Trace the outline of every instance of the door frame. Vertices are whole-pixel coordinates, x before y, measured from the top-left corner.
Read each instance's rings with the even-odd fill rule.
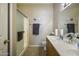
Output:
[[[10,4],[8,2],[8,41],[9,39],[8,46],[8,56],[10,56]]]
[[[9,33],[10,37],[9,36],[10,40],[9,44],[10,43],[9,45],[11,46],[9,46],[10,50],[9,49],[10,53],[10,56],[16,56],[17,55],[16,51],[17,51],[16,47],[17,49],[16,43],[17,45],[17,39],[16,26],[16,12],[17,6],[16,8],[16,3],[9,3],[9,25],[10,23],[9,27],[10,29],[9,28],[10,32],[9,30],[10,35]]]
[[[9,40],[8,44],[7,48],[8,46],[8,56],[16,56],[16,44],[17,40],[15,39],[17,39],[16,26],[16,3],[8,3],[8,40]]]

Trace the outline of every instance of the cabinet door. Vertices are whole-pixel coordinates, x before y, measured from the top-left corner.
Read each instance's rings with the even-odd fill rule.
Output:
[[[59,56],[58,52],[56,50],[47,38],[47,45],[46,43],[47,51],[47,56]]]

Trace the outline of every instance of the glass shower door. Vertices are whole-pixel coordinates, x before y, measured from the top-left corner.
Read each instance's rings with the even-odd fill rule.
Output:
[[[17,37],[17,55],[19,55],[22,51],[24,48],[24,17],[17,9],[17,15],[16,19],[17,17],[16,21],[16,25]]]

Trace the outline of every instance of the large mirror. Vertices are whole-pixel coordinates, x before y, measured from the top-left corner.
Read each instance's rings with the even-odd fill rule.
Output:
[[[61,3],[57,4],[54,4],[54,20],[55,18],[54,22],[54,26],[55,32],[54,30],[55,34],[55,35],[59,36],[62,40],[70,40],[71,42],[71,40],[75,42],[76,41],[77,43],[79,41],[79,4],[77,3],[73,3],[67,6],[68,7],[63,7],[63,4]],[[77,40],[78,40],[78,41],[77,41]]]
[[[59,13],[58,27],[59,29],[63,29],[64,30],[64,34],[71,33],[71,32],[74,33],[78,33],[79,31],[79,4],[75,3],[77,4],[73,3],[64,10]]]

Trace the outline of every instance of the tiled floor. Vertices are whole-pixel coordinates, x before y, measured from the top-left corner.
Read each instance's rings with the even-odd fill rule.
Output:
[[[46,54],[46,53],[43,49],[43,47],[29,47],[26,51],[23,56],[45,56]]]

